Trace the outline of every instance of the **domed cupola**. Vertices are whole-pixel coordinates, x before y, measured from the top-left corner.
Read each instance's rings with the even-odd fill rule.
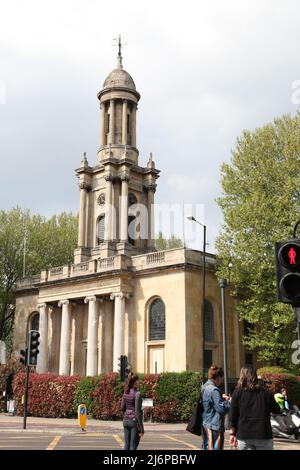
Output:
[[[140,94],[138,93],[133,79],[129,73],[123,69],[121,50],[121,44],[119,41],[119,49],[117,67],[107,77],[104,82],[101,90],[97,95],[100,102],[101,115],[100,118],[100,147],[98,153],[98,160],[101,162],[111,157],[119,160],[125,157],[137,164],[138,155],[138,151],[136,147],[136,116],[137,104],[140,98]]]

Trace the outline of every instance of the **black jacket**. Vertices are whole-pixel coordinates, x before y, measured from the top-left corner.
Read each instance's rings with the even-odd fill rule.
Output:
[[[246,390],[236,389],[233,394],[231,402],[231,412],[230,410],[231,427],[235,429],[237,438],[241,440],[252,439],[272,439],[272,431],[270,421],[270,413],[279,413],[280,409],[274,398],[266,388],[258,386],[255,390]]]

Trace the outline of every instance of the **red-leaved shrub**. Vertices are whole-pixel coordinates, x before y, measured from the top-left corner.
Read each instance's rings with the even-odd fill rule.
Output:
[[[121,399],[123,391],[123,385],[120,381],[117,373],[108,373],[101,375],[100,380],[94,392],[91,393],[94,403],[93,413],[96,418],[105,420],[114,419],[120,419],[122,415],[121,410]]]
[[[54,374],[43,374],[31,373],[29,381],[28,398],[28,413],[33,416],[42,417],[70,417],[73,413],[73,405],[76,386],[80,378],[79,376],[62,376]],[[22,372],[15,375],[13,383],[13,387],[16,411],[20,416],[23,412],[22,398],[25,388],[25,373]]]

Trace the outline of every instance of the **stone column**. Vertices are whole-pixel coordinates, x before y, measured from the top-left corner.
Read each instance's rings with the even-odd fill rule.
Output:
[[[124,355],[124,340],[125,318],[125,295],[121,292],[112,294],[110,298],[115,301],[114,310],[114,323],[113,356],[113,371],[118,373],[118,360],[121,355]]]
[[[39,326],[40,338],[39,353],[37,359],[37,373],[43,373],[47,372],[47,368],[48,346],[48,316],[47,307],[46,303],[36,305],[39,312]]]
[[[106,207],[105,216],[105,241],[111,241],[112,239],[112,219],[113,215],[112,204],[112,189],[113,179],[112,175],[109,174],[103,177],[106,181],[106,192],[105,203]]]
[[[103,102],[101,103],[100,104],[100,111],[101,109],[100,116],[100,147],[106,145],[105,125],[105,103]]]
[[[87,211],[87,192],[89,192],[91,188],[86,182],[81,182],[79,183],[80,195],[80,202],[79,215],[78,238],[78,247],[86,247],[86,225],[87,219],[86,215]]]
[[[111,99],[110,102],[110,125],[109,134],[110,140],[109,138],[109,143],[113,144],[115,143],[114,139],[115,135],[115,104],[114,99]]]
[[[125,172],[121,177],[122,184],[121,193],[121,214],[120,235],[120,240],[124,242],[128,242],[128,189],[129,175]]]
[[[123,99],[122,118],[122,144],[125,145],[127,144],[127,100],[125,99]]]
[[[88,303],[88,325],[87,348],[87,365],[86,376],[92,376],[97,375],[97,354],[98,332],[98,322],[97,299],[96,296],[86,297],[83,302]]]
[[[131,145],[132,147],[136,147],[136,115],[137,105],[134,103],[132,107],[131,116]]]
[[[59,301],[58,306],[62,307],[61,328],[60,352],[59,369],[59,375],[69,375],[70,371],[70,351],[71,329],[71,313],[70,315],[71,306],[69,300]]]
[[[148,194],[148,208],[147,206],[148,212],[148,239],[147,246],[150,248],[154,246],[154,194],[156,190],[156,184],[152,183],[147,186]]]

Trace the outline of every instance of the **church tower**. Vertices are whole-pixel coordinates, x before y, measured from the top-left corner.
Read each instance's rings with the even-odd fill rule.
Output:
[[[156,168],[151,154],[146,167],[139,166],[139,154],[136,142],[136,123],[137,107],[140,97],[133,80],[129,73],[123,69],[121,50],[121,42],[119,37],[119,51],[117,61],[117,67],[106,78],[97,96],[100,103],[100,130],[98,155],[98,164],[93,167],[89,166],[85,153],[80,168],[75,171],[79,179],[80,201],[78,239],[78,246],[75,250],[74,259],[76,264],[92,259],[102,259],[119,254],[132,255],[154,250],[154,224],[153,215],[154,195],[156,188],[156,180],[159,176],[159,172]]]

